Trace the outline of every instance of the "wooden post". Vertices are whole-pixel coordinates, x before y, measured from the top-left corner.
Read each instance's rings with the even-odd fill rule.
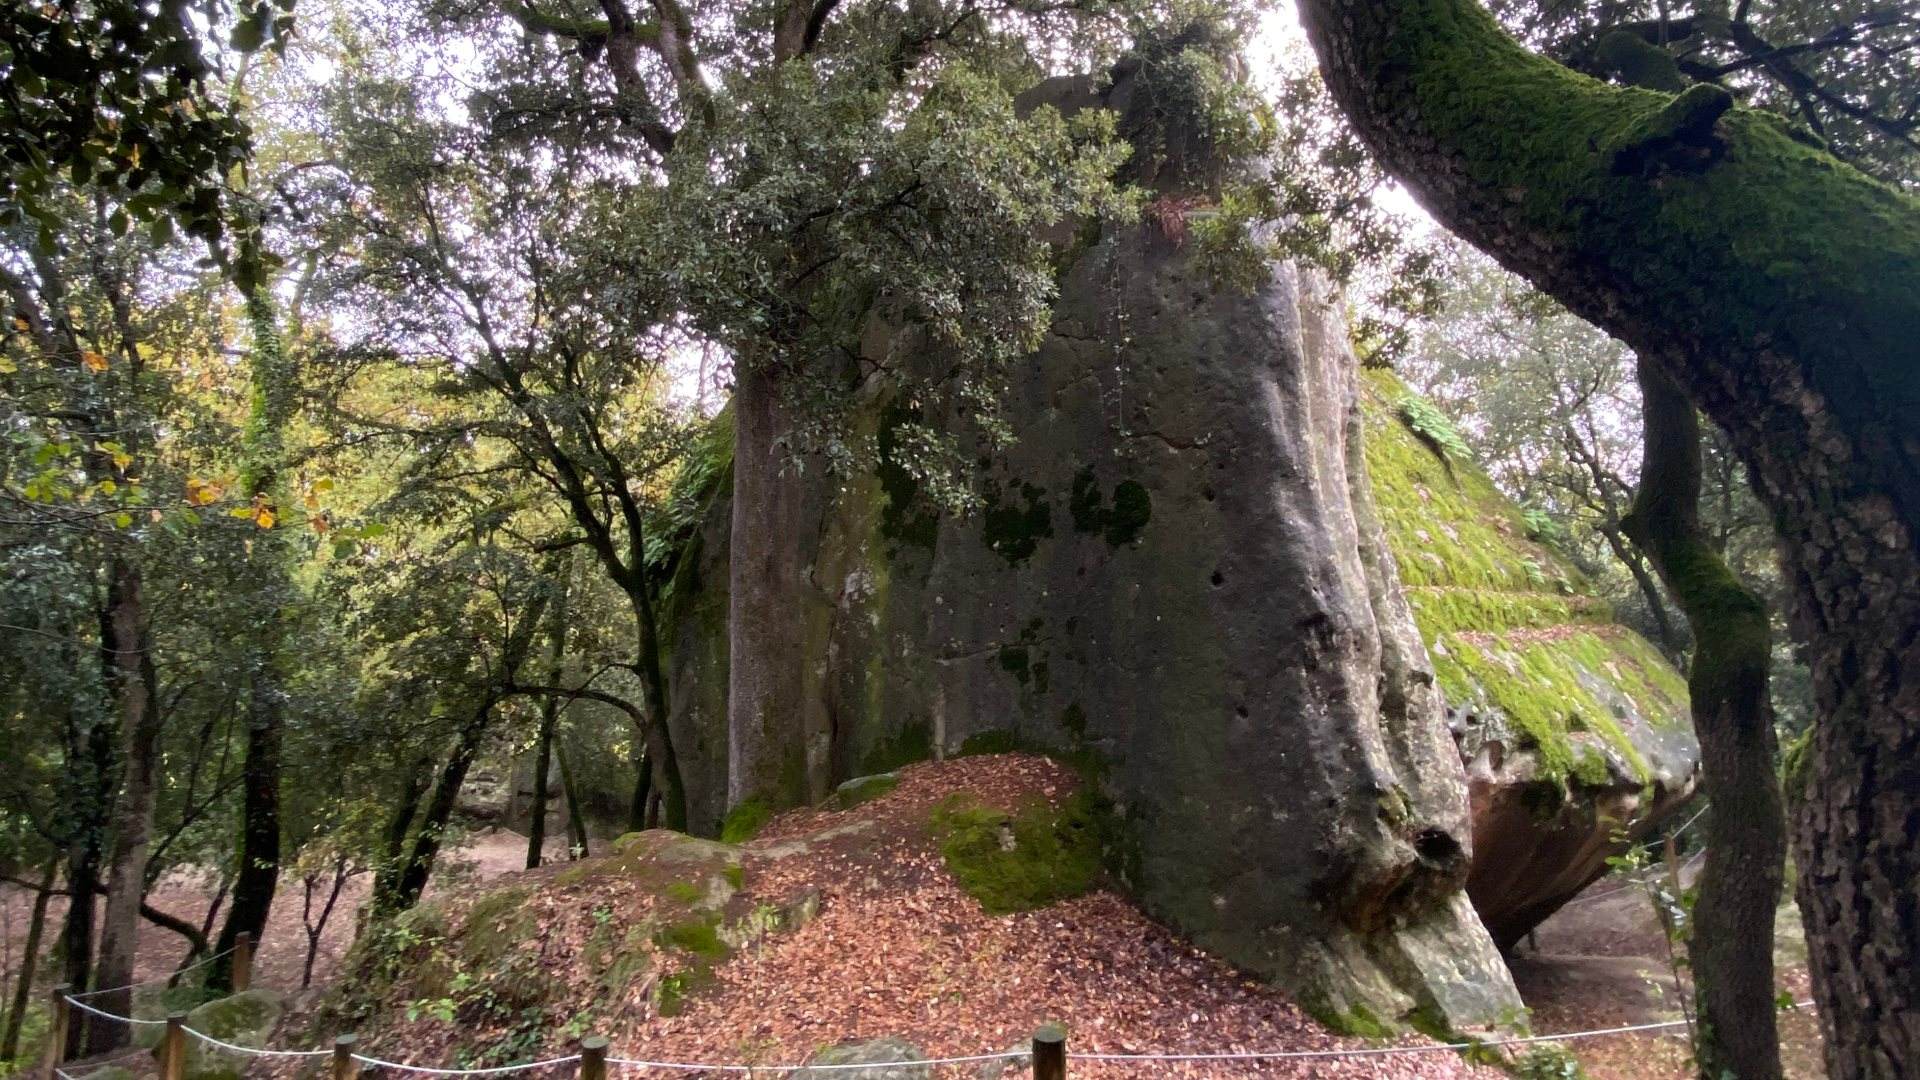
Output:
[[[1065,1042],[1066,1030],[1058,1024],[1046,1024],[1037,1029],[1032,1039],[1032,1064],[1034,1080],[1065,1080],[1066,1074]]]
[[[357,1042],[357,1035],[349,1033],[337,1036],[334,1041],[332,1057],[331,1080],[354,1080],[356,1064],[352,1057],[353,1049]]]
[[[44,1057],[45,1061],[44,1080],[54,1080],[56,1071],[64,1061],[71,1020],[71,1008],[68,998],[72,986],[63,982],[52,990],[50,1002],[50,1020]]]
[[[251,932],[241,931],[235,937],[231,970],[231,985],[235,993],[247,992],[250,988],[254,948],[253,936]]]
[[[606,1060],[609,1040],[601,1036],[587,1036],[580,1041],[581,1057],[579,1072],[579,1080],[607,1080]]]
[[[186,1034],[183,1026],[188,1015],[182,1011],[167,1015],[165,1030],[158,1051],[161,1080],[184,1080],[186,1068]]]

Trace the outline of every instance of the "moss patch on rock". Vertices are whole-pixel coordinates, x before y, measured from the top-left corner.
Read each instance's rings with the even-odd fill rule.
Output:
[[[1362,405],[1367,424],[1365,452],[1371,486],[1412,610],[1449,704],[1507,724],[1521,746],[1536,749],[1546,780],[1596,786],[1647,780],[1647,765],[1628,728],[1637,723],[1664,730],[1690,724],[1684,680],[1644,638],[1613,622],[1610,609],[1591,595],[1589,583],[1568,558],[1537,538],[1542,534],[1470,458],[1445,445],[1415,420],[1430,411],[1390,370],[1368,369],[1362,373]]]
[[[949,799],[934,810],[931,826],[946,865],[964,889],[994,915],[1038,908],[1085,893],[1093,887],[1101,870],[1102,846],[1093,796],[1082,790],[1058,808],[1037,800],[1013,815],[967,802],[961,795]]]
[[[826,801],[826,808],[837,811],[845,811],[879,798],[896,789],[901,781],[896,771],[854,778],[839,785]]]

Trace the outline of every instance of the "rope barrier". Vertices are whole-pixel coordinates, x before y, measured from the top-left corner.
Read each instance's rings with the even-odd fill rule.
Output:
[[[1443,1052],[1567,1041],[1687,1027],[1689,1021],[1679,1019],[1580,1031],[1460,1042],[1325,1050],[1244,1051],[1165,1053],[1067,1052],[1068,1060],[1108,1062],[1174,1062],[1323,1059]],[[605,1064],[630,1068],[739,1073],[770,1071],[806,1074],[906,1067],[928,1067],[1027,1058],[1029,1051],[1013,1050],[995,1053],[868,1063],[773,1065],[758,1066],[667,1061],[608,1057]],[[351,1059],[364,1065],[424,1075],[451,1077],[500,1075],[572,1064],[582,1060],[580,1053],[517,1065],[464,1069],[429,1067],[352,1054]],[[299,1058],[329,1056],[332,1050],[293,1051],[248,1047],[225,1042],[191,1028],[181,1028],[187,1034],[226,1050],[252,1056]],[[89,1073],[76,1077],[60,1070],[62,1080],[83,1080]],[[1795,1009],[1811,1007],[1812,1000],[1793,1003]],[[133,1021],[137,1023],[164,1023],[159,1021]]]
[[[182,967],[164,977],[114,987],[98,989],[68,995],[68,1001],[74,1001],[83,998],[88,998],[119,991],[139,989],[148,986],[169,983],[188,972],[210,963],[234,951],[232,946],[219,952],[209,955],[191,964]]]
[[[190,1027],[183,1025],[181,1029],[185,1034],[222,1049],[249,1055],[272,1057],[301,1058],[327,1056],[331,1054],[331,1050],[285,1050],[249,1047],[226,1042]]]
[[[607,1064],[627,1067],[689,1071],[718,1071],[749,1073],[758,1071],[789,1072],[803,1074],[887,1068],[926,1067],[1018,1059],[1030,1056],[1029,1050],[1017,1050],[994,1053],[886,1062],[836,1064],[764,1065],[724,1065],[617,1058],[608,1057]]]
[[[1068,1060],[1107,1061],[1186,1061],[1323,1058],[1355,1057],[1437,1052],[1566,1041],[1686,1027],[1690,1021],[1676,1020],[1534,1036],[1519,1036],[1485,1040],[1408,1046],[1374,1047],[1339,1050],[1218,1052],[1204,1053],[1151,1053],[1131,1054],[1088,1052],[1067,1052]],[[1811,1007],[1813,1001],[1794,1002],[1793,1009]]]
[[[437,1076],[463,1076],[496,1075],[569,1064],[582,1060],[582,1055],[576,1054],[530,1063],[474,1069],[452,1069],[428,1067],[388,1061],[352,1053],[351,1059],[369,1066]],[[331,1053],[331,1051],[307,1052],[308,1053]]]
[[[65,999],[70,1006],[104,1019],[134,1025],[144,1025],[153,1026],[166,1024],[164,1020],[144,1019],[116,1014],[99,1009],[76,999],[70,995],[66,995]]]

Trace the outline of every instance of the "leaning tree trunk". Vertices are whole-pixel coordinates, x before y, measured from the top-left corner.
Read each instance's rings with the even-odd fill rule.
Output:
[[[1920,203],[1794,138],[1781,120],[1732,106],[1724,90],[1699,85],[1678,96],[1605,86],[1524,50],[1470,0],[1302,0],[1302,15],[1334,96],[1381,159],[1444,224],[1634,348],[1672,377],[1726,432],[1780,526],[1797,630],[1809,641],[1818,710],[1794,840],[1813,981],[1831,1074],[1839,1078],[1920,1076],[1920,908],[1912,884],[1920,878],[1920,587],[1920,355]]]
[[[1645,429],[1639,491],[1622,527],[1649,556],[1687,617],[1696,644],[1688,679],[1691,709],[1702,752],[1706,790],[1713,803],[1707,819],[1706,858],[1690,941],[1699,1022],[1698,1067],[1702,1077],[1774,1080],[1782,1075],[1774,1005],[1773,918],[1780,891],[1786,842],[1769,687],[1770,627],[1766,603],[1741,582],[1709,540],[1698,514],[1701,479],[1700,431],[1693,406],[1675,383],[1649,364],[1639,367]]]
[[[111,567],[108,606],[102,621],[122,742],[119,786],[110,821],[111,831],[107,854],[107,896],[101,923],[99,951],[92,980],[100,1010],[130,1016],[136,948],[156,793],[157,756],[160,715],[152,699],[151,670],[140,573],[124,556],[116,556]],[[97,1055],[127,1044],[131,1033],[125,1023],[97,1018],[88,1025],[87,1049]]]
[[[255,598],[265,612],[249,639],[247,735],[243,772],[242,827],[236,871],[227,916],[214,947],[216,959],[208,978],[209,986],[226,989],[232,982],[231,950],[242,931],[262,939],[280,874],[280,777],[285,705],[282,613],[292,600],[291,550],[286,536],[287,524],[275,518],[292,512],[285,483],[285,429],[293,418],[297,397],[293,364],[287,355],[271,298],[261,290],[248,296],[246,308],[252,339],[249,368],[254,390],[243,450],[245,489],[255,504],[256,521],[267,527],[253,540],[248,567]]]

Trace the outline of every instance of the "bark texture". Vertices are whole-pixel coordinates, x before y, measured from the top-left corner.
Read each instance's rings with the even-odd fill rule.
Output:
[[[107,893],[101,923],[100,942],[91,985],[106,990],[100,997],[102,1010],[131,1016],[131,993],[123,987],[132,983],[141,903],[145,890],[145,872],[156,796],[157,746],[161,717],[154,705],[142,582],[139,569],[122,557],[116,557],[110,570],[111,579],[102,629],[121,740],[119,782],[111,818],[106,861]],[[130,1034],[126,1025],[98,1018],[88,1025],[88,1051],[99,1054],[126,1045]]]
[[[1445,225],[1641,352],[1726,431],[1780,525],[1797,629],[1810,642],[1819,720],[1808,755],[1795,844],[1814,986],[1834,1077],[1920,1075],[1920,705],[1920,437],[1920,210],[1912,198],[1850,169],[1768,116],[1733,107],[1724,92],[1698,86],[1678,95],[1605,86],[1525,51],[1469,0],[1302,0],[1302,16],[1334,96],[1381,159]]]
[[[1770,623],[1765,602],[1741,582],[1709,540],[1697,512],[1701,486],[1701,435],[1693,405],[1671,378],[1643,363],[1639,372],[1644,418],[1644,455],[1636,501],[1621,525],[1653,562],[1687,617],[1696,644],[1688,684],[1711,806],[1706,826],[1707,846],[1689,948],[1696,988],[1699,1074],[1712,1080],[1728,1074],[1743,1080],[1774,1080],[1782,1075],[1774,1004],[1773,921],[1781,890],[1786,842],[1784,813],[1775,762],[1777,751],[1769,689]]]

